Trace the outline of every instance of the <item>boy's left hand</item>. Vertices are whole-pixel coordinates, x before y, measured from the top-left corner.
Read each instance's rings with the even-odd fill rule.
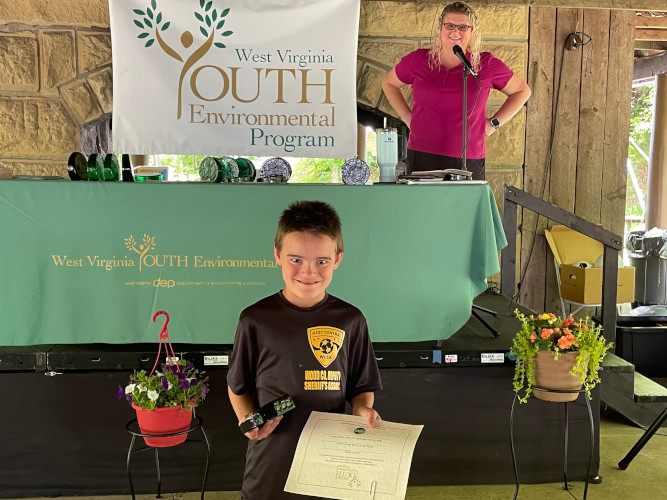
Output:
[[[371,428],[375,427],[376,420],[381,420],[380,415],[372,408],[365,406],[359,406],[354,413],[355,415],[365,417],[368,419],[368,423]]]

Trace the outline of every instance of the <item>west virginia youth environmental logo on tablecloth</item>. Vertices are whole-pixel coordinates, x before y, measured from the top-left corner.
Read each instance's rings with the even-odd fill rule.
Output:
[[[136,153],[154,153],[277,156],[283,155],[330,158],[351,157],[356,150],[356,57],[360,0],[282,0],[114,0],[109,3],[111,21],[114,89],[113,112],[114,117],[113,142],[118,150]]]

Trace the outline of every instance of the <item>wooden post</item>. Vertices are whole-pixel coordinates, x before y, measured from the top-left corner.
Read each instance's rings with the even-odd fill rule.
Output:
[[[667,189],[667,74],[656,75],[655,101],[652,133],[650,146],[647,203],[646,215],[645,219],[647,231],[654,227],[663,228],[667,227]]]
[[[365,126],[358,123],[357,126],[357,155],[361,160],[366,161],[366,151],[367,153],[366,141],[367,135]]]

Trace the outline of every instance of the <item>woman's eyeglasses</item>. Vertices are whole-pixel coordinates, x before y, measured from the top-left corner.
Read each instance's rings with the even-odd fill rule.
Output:
[[[442,23],[442,25],[445,29],[449,31],[454,31],[452,30],[456,29],[460,32],[465,32],[472,28],[472,26],[464,24],[460,24],[446,23]]]

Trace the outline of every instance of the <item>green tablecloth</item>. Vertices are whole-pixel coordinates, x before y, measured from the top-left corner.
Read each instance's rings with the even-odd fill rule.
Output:
[[[14,180],[0,182],[0,345],[157,342],[160,327],[152,322],[154,311],[165,310],[170,314],[169,333],[173,343],[232,343],[238,316],[243,307],[282,288],[282,277],[273,260],[272,247],[278,217],[292,200],[326,200],[338,210],[343,223],[345,254],[328,291],[359,307],[366,314],[373,342],[402,342],[449,338],[469,319],[472,300],[486,288],[486,277],[499,272],[498,251],[507,244],[492,193],[488,185],[382,185],[368,186],[243,184],[111,183]]]

